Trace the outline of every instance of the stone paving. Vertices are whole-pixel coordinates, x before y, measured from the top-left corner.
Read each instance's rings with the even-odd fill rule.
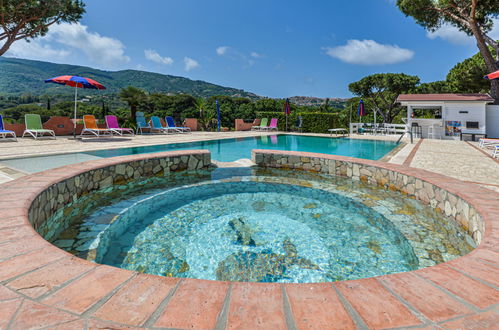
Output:
[[[432,140],[424,139],[417,151],[411,163],[407,166],[424,169],[452,177],[461,180],[477,183],[485,187],[499,192],[499,163],[478,150],[471,145],[463,141],[445,140]]]
[[[2,214],[0,225],[0,329],[48,328],[52,329],[97,328],[129,329],[134,328],[223,329],[232,328],[246,329],[415,328],[446,328],[493,329],[499,324],[499,195],[477,185],[418,169],[386,163],[320,154],[263,151],[259,153],[287,155],[298,158],[304,164],[318,164],[305,159],[323,159],[340,164],[334,172],[360,179],[368,172],[386,174],[380,178],[383,183],[396,189],[399,184],[405,184],[403,177],[413,177],[415,188],[421,181],[425,189],[413,196],[425,200],[426,183],[460,199],[475,210],[481,234],[473,238],[481,245],[468,255],[443,264],[415,271],[357,280],[315,284],[283,284],[226,282],[157,277],[92,263],[73,256],[53,246],[35,232],[28,214],[40,194],[58,183],[97,169],[118,171],[119,163],[133,163],[167,157],[180,157],[189,155],[188,151],[156,154],[125,156],[72,165],[24,177],[1,185],[0,206]],[[36,207],[51,210],[53,203],[42,204]],[[107,184],[106,178],[100,177],[98,183]],[[465,208],[456,201],[456,210]],[[197,156],[203,151],[193,151]]]

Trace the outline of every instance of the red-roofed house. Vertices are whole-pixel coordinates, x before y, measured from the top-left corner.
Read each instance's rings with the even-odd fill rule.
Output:
[[[499,106],[490,106],[489,104],[495,101],[489,94],[401,94],[396,101],[402,105],[407,107],[407,124],[412,130],[421,132],[424,138],[444,138],[453,139],[460,138],[462,133],[466,135],[478,136],[486,134],[490,136],[499,136]],[[493,116],[497,113],[497,118]],[[488,113],[492,114],[490,117]]]

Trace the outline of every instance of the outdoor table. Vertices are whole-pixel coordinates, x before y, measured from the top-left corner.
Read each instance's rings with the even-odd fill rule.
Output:
[[[476,141],[476,136],[480,136],[484,138],[488,137],[487,136],[486,133],[478,131],[466,131],[462,130],[460,133],[460,139],[462,142],[464,134],[465,135],[467,135],[471,136],[472,141]]]

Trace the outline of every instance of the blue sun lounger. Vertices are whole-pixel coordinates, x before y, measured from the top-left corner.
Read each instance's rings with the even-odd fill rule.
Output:
[[[161,133],[165,133],[176,132],[176,130],[172,128],[168,127],[164,127],[161,122],[160,118],[157,116],[152,116],[151,119],[151,126],[152,124],[151,132],[156,131]]]
[[[188,127],[180,127],[176,126],[174,121],[173,117],[169,116],[167,116],[166,115],[165,120],[168,126],[168,128],[174,129],[178,132],[184,133],[188,133],[192,130]]]
[[[18,140],[14,131],[6,130],[4,124],[2,115],[0,115],[0,137],[5,138],[12,138],[16,141]],[[11,137],[8,137],[9,136]]]

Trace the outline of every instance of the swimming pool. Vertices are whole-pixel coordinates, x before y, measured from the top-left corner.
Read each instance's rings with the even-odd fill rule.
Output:
[[[180,143],[124,148],[86,152],[6,160],[1,162],[5,165],[29,173],[33,173],[57,167],[95,159],[175,150],[208,149],[211,153],[213,161],[230,162],[245,158],[251,158],[251,149],[270,149],[290,151],[300,151],[330,154],[374,160],[380,159],[396,147],[398,143],[391,141],[387,141],[341,138],[318,137],[297,135],[271,135],[265,136],[231,139],[225,139]]]

